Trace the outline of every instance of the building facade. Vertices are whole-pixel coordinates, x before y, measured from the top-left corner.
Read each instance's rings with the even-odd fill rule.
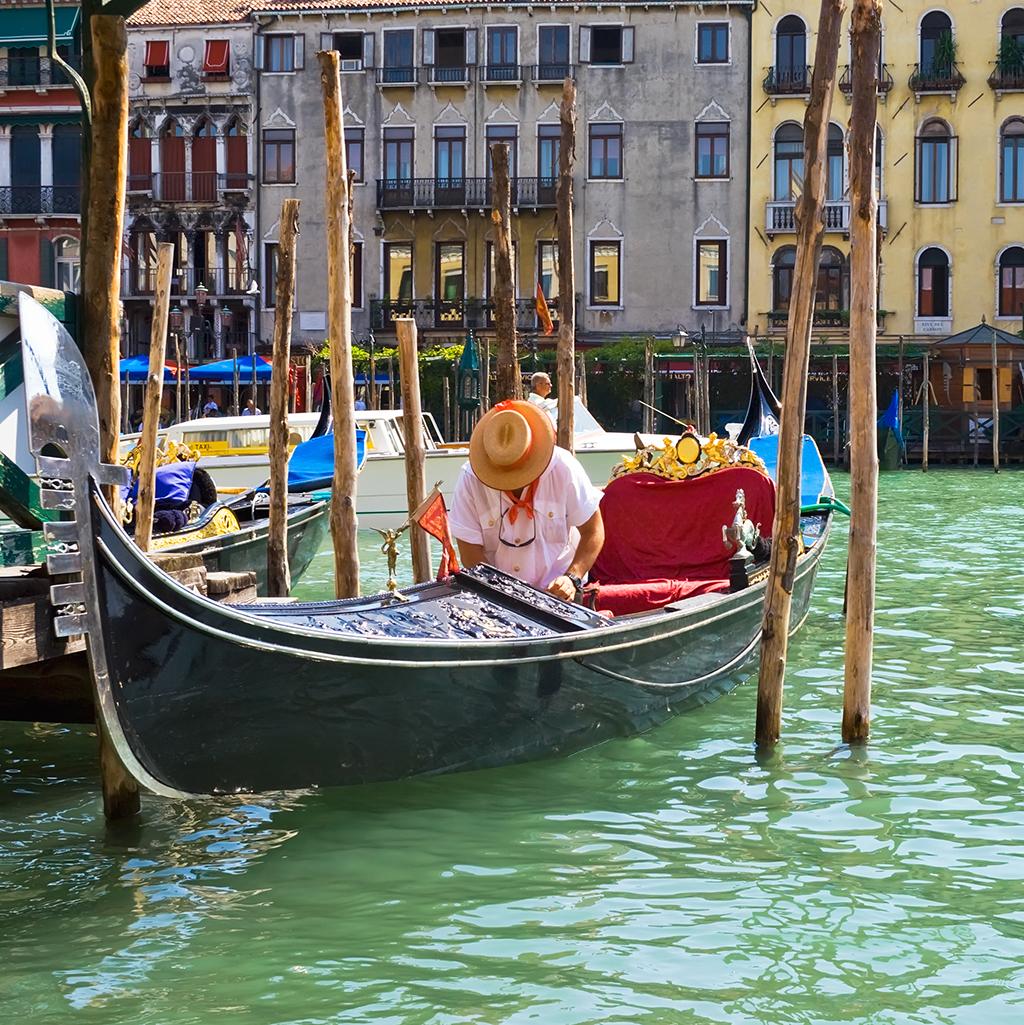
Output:
[[[879,198],[879,295],[881,339],[932,339],[965,330],[983,321],[1017,333],[1024,313],[1024,5],[990,1],[940,4],[915,0],[885,7],[880,67],[876,175]],[[816,0],[788,0],[783,5],[759,6],[754,15],[751,142],[749,321],[763,332],[785,330],[795,254],[793,208],[803,186],[802,126],[809,90],[819,6]],[[826,232],[817,286],[816,334],[844,336],[849,304],[849,209],[847,139],[851,79],[846,18],[829,134]]]
[[[534,295],[539,282],[557,318],[555,187],[558,166],[559,104],[563,78],[575,76],[578,102],[574,212],[577,326],[583,343],[627,335],[727,328],[745,319],[750,3],[689,2],[601,5],[559,2],[502,6],[469,2],[454,11],[432,3],[375,5],[273,0],[255,9],[260,176],[257,232],[263,270],[260,339],[270,340],[279,209],[288,195],[301,199],[295,341],[320,344],[326,334],[323,113],[316,51],[327,46],[340,51],[347,154],[358,177],[354,205],[355,258],[354,337],[388,335],[396,315],[414,313],[423,334],[452,338],[491,326],[493,228],[490,215],[489,144],[506,141],[511,151],[515,280],[522,331],[535,333]]]
[[[81,107],[76,93],[64,71],[48,55],[46,6],[38,2],[4,4],[0,10],[0,279],[78,291],[80,271]],[[77,6],[61,5],[54,10],[58,53],[76,70],[80,70],[80,14]]]
[[[228,0],[209,0],[205,3],[149,4],[129,19],[130,112],[126,225],[122,285],[129,353],[148,351],[158,243],[169,242],[174,245],[174,272],[172,282],[172,330],[191,361],[203,361],[256,351],[258,267],[252,248],[256,220],[255,147],[256,85],[253,66],[253,26],[249,19],[251,4]]]

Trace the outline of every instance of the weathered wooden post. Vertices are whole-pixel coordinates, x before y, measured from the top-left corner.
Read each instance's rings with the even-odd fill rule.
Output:
[[[399,368],[402,397],[402,417],[404,429],[407,502],[410,516],[424,502],[425,445],[423,431],[416,324],[414,319],[402,317],[395,320],[398,346]],[[430,579],[431,571],[428,536],[418,524],[410,523],[411,551],[414,581],[419,584]]]
[[[865,742],[869,736],[874,617],[878,481],[876,367],[877,298],[877,204],[874,159],[877,107],[877,81],[881,31],[881,0],[854,0],[851,31],[853,92],[849,144],[850,161],[851,225],[850,385],[852,418],[851,443],[851,507],[847,588],[846,643],[842,737],[845,743]],[[899,361],[902,394],[902,338]]]
[[[833,459],[834,465],[838,465],[840,459],[839,414],[838,383],[838,356],[833,352],[832,357],[832,406],[833,428]]]
[[[393,361],[390,356],[387,361],[388,394],[389,404],[389,409],[393,411],[396,407],[395,397],[394,376],[394,370]]]
[[[269,426],[270,498],[267,555],[267,593],[269,597],[287,597],[290,592],[290,568],[288,558],[287,530],[288,460],[288,398],[289,368],[296,275],[296,245],[299,228],[299,200],[292,198],[283,200],[280,217],[277,273],[275,287],[275,313],[269,409]]]
[[[481,405],[480,410],[481,416],[489,410],[490,406],[490,392],[491,360],[490,339],[485,339],[482,349],[481,356]]]
[[[308,412],[312,410],[312,355],[308,352],[304,358],[304,377],[305,411]]]
[[[929,421],[930,405],[930,368],[929,364],[930,356],[929,350],[925,349],[923,356],[923,379],[922,414],[922,472],[928,472],[929,456],[929,443],[930,425]]]
[[[141,433],[138,484],[138,499],[135,511],[135,542],[142,551],[148,551],[151,543],[155,500],[157,441],[161,403],[169,304],[174,248],[171,243],[160,243],[157,256],[157,270],[151,326],[151,334],[147,380],[145,390]]]
[[[976,469],[979,464],[979,452],[981,428],[980,423],[980,409],[979,405],[980,393],[980,387],[978,381],[977,369],[972,367],[971,371],[972,393],[972,411],[973,427],[972,431],[973,455],[973,465]]]
[[[377,408],[376,366],[376,360],[375,345],[372,334],[370,340],[369,363],[367,399],[367,408],[372,410]]]
[[[175,421],[179,423],[182,419],[182,400],[183,368],[181,360],[181,351],[180,340],[176,329],[173,335],[174,341],[175,363]]]
[[[795,566],[800,548],[800,457],[806,406],[807,380],[818,262],[823,234],[823,216],[827,173],[826,148],[845,0],[822,0],[810,96],[804,120],[804,190],[796,205],[797,247],[786,340],[777,478],[777,498],[770,572],[764,601],[755,739],[759,746],[774,745],[780,734],[783,686],[787,652]]]
[[[492,171],[492,219],[495,235],[494,263],[495,279],[493,292],[495,331],[498,344],[498,359],[496,391],[499,400],[522,398],[522,385],[517,348],[512,261],[511,196],[509,173],[509,146],[503,142],[491,145]]]
[[[351,263],[349,251],[350,222],[348,200],[348,180],[343,139],[343,107],[341,91],[339,52],[333,50],[318,52],[325,117],[326,173],[325,211],[326,215],[331,406],[334,423],[334,475],[332,487],[331,524],[335,569],[335,591],[337,598],[359,595],[359,563],[356,511],[357,465],[354,408],[354,387],[351,346]]]
[[[446,373],[442,378],[442,424],[445,437],[448,441],[456,440],[453,427],[454,419],[452,414],[451,391],[449,378]],[[405,370],[400,358],[400,374],[404,377]],[[403,389],[403,410],[405,407]]]
[[[991,358],[992,370],[992,447],[993,471],[998,474],[1000,470],[999,441],[1000,424],[998,356],[997,335],[993,327],[992,332]]]
[[[587,380],[587,375],[585,355],[581,352],[578,357],[578,380],[577,393],[581,401],[584,405],[588,405]]]
[[[576,108],[576,89],[573,79],[567,76],[564,81],[560,112],[559,177],[556,198],[556,216],[558,236],[559,323],[557,347],[557,401],[558,405],[557,444],[572,453],[574,449],[575,288],[573,213],[573,171],[575,155]]]
[[[237,346],[232,346],[232,401],[235,415],[241,415],[243,412],[240,405],[240,373]]]
[[[644,341],[644,362],[642,391],[643,395],[643,404],[641,429],[643,433],[650,434],[654,432],[655,428],[654,409],[654,361],[652,340],[648,337]]]

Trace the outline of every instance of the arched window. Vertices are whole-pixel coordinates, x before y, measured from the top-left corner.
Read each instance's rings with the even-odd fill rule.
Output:
[[[183,128],[179,122],[172,118],[165,123],[160,134],[160,198],[164,200],[184,201],[186,196],[185,185],[185,144]]]
[[[55,263],[55,276],[56,288],[60,290],[76,292],[80,291],[80,243],[78,239],[67,237],[54,239],[53,247]]]
[[[249,184],[248,177],[248,139],[238,118],[232,118],[225,127],[224,133],[226,137],[226,166],[227,176],[226,189],[235,191],[247,189]]]
[[[1012,8],[1004,13],[1001,23],[1001,38],[1010,40],[1024,49],[1024,8]]]
[[[152,188],[152,146],[145,123],[140,119],[132,123],[129,130],[128,159],[128,173],[127,188],[129,192],[150,192]]]
[[[1004,250],[999,259],[999,317],[1024,317],[1024,247],[1014,246]]]
[[[846,308],[847,282],[847,265],[842,253],[832,247],[823,247],[821,254],[818,269],[815,302],[815,309],[823,311],[839,311]]]
[[[948,256],[944,251],[936,247],[930,247],[922,252],[918,259],[917,284],[917,316],[922,317],[950,317],[949,273],[950,269]]]
[[[776,33],[775,64],[774,72],[776,91],[783,92],[805,92],[808,87],[808,74],[806,44],[806,29],[803,21],[797,15],[788,15],[779,22]]]
[[[795,123],[788,123],[779,127],[775,134],[774,157],[774,200],[779,201],[794,201],[802,191],[804,174],[803,151],[803,128]]]
[[[923,204],[940,204],[955,200],[954,155],[956,141],[947,124],[939,119],[931,119],[924,124],[916,141],[917,161],[916,201]]]
[[[214,125],[206,118],[201,118],[196,124],[192,140],[192,200],[198,202],[213,202],[216,198],[216,133]]]
[[[787,246],[779,249],[775,254],[772,265],[773,283],[773,311],[788,311],[792,293],[793,277],[795,266],[796,250],[794,246]]]
[[[953,65],[955,58],[952,23],[948,15],[940,11],[932,11],[922,19],[920,30],[920,74],[927,79],[950,79],[953,75]]]
[[[1002,202],[1011,203],[1024,202],[1024,119],[1014,118],[1004,124],[1000,136],[1000,168],[1001,180],[1000,197]]]
[[[845,189],[845,143],[842,129],[837,124],[829,124],[827,140],[827,185],[826,200],[832,202],[842,201]]]

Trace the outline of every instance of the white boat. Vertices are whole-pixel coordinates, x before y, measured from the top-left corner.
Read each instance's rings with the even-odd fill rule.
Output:
[[[202,418],[175,424],[160,430],[160,437],[185,444],[200,456],[201,464],[210,473],[221,491],[228,492],[255,487],[266,481],[269,473],[268,455],[269,415]],[[356,425],[367,432],[366,458],[357,483],[357,511],[360,527],[399,527],[407,518],[402,410],[360,410],[355,412]],[[575,411],[577,456],[593,482],[602,487],[622,455],[636,450],[633,434],[606,432],[578,398]],[[426,451],[425,482],[428,489],[438,482],[449,504],[459,472],[468,457],[468,446],[445,443],[431,413],[423,414]],[[318,413],[291,413],[288,419],[290,443],[294,445],[310,437],[319,419]],[[127,452],[139,439],[138,433],[121,436],[122,455]]]

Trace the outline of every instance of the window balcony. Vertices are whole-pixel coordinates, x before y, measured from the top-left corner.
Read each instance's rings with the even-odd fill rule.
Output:
[[[453,301],[439,301],[434,299],[394,300],[375,299],[370,301],[371,329],[381,331],[393,330],[395,318],[412,316],[420,330],[440,331],[452,329],[494,330],[493,300],[485,298],[467,298]],[[515,304],[517,331],[533,332],[538,329],[535,299],[517,298]],[[548,304],[552,318],[557,323],[558,299],[553,299]]]
[[[882,64],[880,74],[877,80],[876,89],[877,95],[884,99],[894,87],[894,79],[886,64]],[[852,69],[851,65],[846,65],[843,71],[838,84],[840,91],[849,98],[852,94],[853,85],[852,78]]]
[[[952,63],[943,65],[933,65],[923,66],[917,63],[908,83],[910,89],[919,97],[925,94],[948,94],[953,98],[966,83],[956,63]]]
[[[193,297],[198,286],[202,285],[207,289],[209,298],[240,296],[245,295],[250,282],[243,267],[227,268],[218,266],[204,269],[191,267],[174,269],[171,281],[171,296],[189,298]],[[151,297],[155,291],[156,277],[156,267],[140,263],[136,260],[122,275],[122,295],[126,297]]]
[[[989,87],[998,95],[1004,92],[1024,92],[1024,62],[1017,62],[1012,66],[996,60],[993,71],[988,78]]]
[[[485,88],[492,85],[519,87],[523,80],[523,67],[519,65],[486,65],[481,70],[480,80]]]
[[[813,316],[813,327],[827,330],[838,330],[849,329],[849,309],[815,309]],[[774,310],[767,314],[769,330],[774,331],[783,330],[788,326],[789,310]],[[879,328],[884,329],[885,320],[893,311],[878,309],[876,315],[876,323]]]
[[[410,179],[377,179],[377,208],[381,210],[486,209],[492,206],[490,178],[414,178]],[[540,209],[555,206],[556,179],[514,178],[511,182],[511,203],[514,208]]]
[[[128,199],[136,200],[143,198],[156,202],[220,203],[234,193],[248,194],[253,189],[254,176],[247,173],[233,172],[226,174],[204,172],[165,172],[150,174],[129,174],[127,181]]]
[[[766,232],[771,238],[775,234],[796,233],[795,201],[769,201],[766,205]],[[845,199],[840,201],[826,201],[824,211],[825,233],[840,233],[848,236],[850,229],[850,201]],[[888,229],[887,216],[887,200],[881,199],[878,203],[877,219],[879,229],[884,232]]]
[[[769,68],[763,82],[764,91],[770,96],[805,96],[809,94],[812,75],[812,66],[782,67],[773,66]]]
[[[0,58],[0,89],[64,87],[70,86],[70,80],[65,71],[51,58],[33,55]],[[81,72],[81,55],[67,55],[62,58],[76,71]]]
[[[420,77],[418,68],[410,66],[386,66],[376,68],[376,84],[384,88],[391,87],[414,88],[419,84]]]
[[[471,83],[474,66],[466,65],[431,65],[426,68],[428,75],[428,83],[432,86],[441,86],[468,87]]]
[[[50,215],[78,215],[80,211],[80,201],[81,195],[79,186],[6,186],[0,188],[0,215],[27,215],[31,216]]]
[[[546,63],[532,66],[531,71],[532,79],[535,85],[561,85],[566,77],[576,80],[576,65],[568,63]]]

